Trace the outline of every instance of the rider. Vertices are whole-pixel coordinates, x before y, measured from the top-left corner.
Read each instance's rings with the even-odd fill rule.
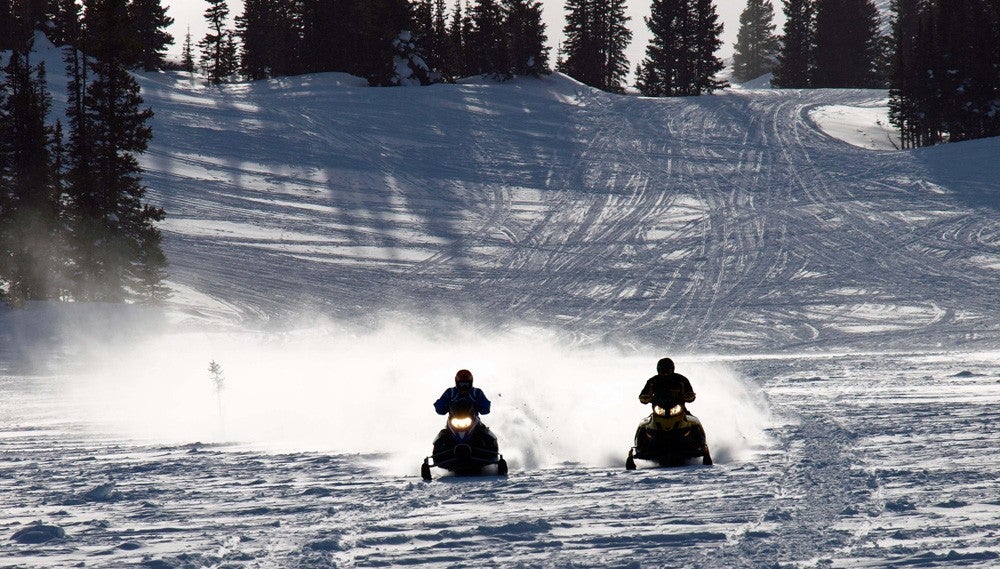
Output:
[[[681,440],[692,439],[682,445],[689,447],[687,452],[691,455],[701,454],[704,465],[712,464],[712,459],[705,441],[705,433],[700,421],[692,415],[688,414],[685,404],[694,401],[696,397],[689,380],[684,376],[675,372],[674,362],[669,358],[661,358],[657,364],[657,374],[648,379],[639,396],[640,403],[652,403],[666,409],[678,405],[682,407],[684,416],[680,426],[673,427],[669,432],[682,434]],[[662,431],[658,434],[652,424],[652,414],[647,422],[640,424],[635,437],[636,457],[643,457],[640,453],[650,453],[656,455],[658,446],[657,437],[663,437]],[[627,467],[634,468],[634,464],[627,463]],[[702,448],[691,448],[692,443]],[[668,448],[673,443],[667,443]],[[632,458],[631,452],[629,458],[630,462]]]
[[[436,412],[440,415],[444,415],[449,413],[451,403],[456,400],[463,399],[471,399],[475,404],[476,412],[483,415],[489,414],[491,403],[480,388],[473,388],[473,377],[471,371],[464,369],[460,369],[455,376],[455,387],[448,388],[434,404]]]
[[[649,378],[639,396],[640,402],[644,404],[652,402],[670,406],[693,402],[696,396],[688,379],[684,376],[675,372],[674,362],[669,358],[661,358],[657,364],[657,375]]]

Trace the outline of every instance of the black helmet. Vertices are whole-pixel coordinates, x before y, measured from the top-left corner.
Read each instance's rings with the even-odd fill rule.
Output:
[[[470,370],[462,369],[457,372],[455,376],[455,380],[456,386],[462,389],[471,389],[473,382],[473,376]]]
[[[674,372],[675,368],[674,362],[669,358],[663,358],[658,361],[656,369],[658,374],[668,374]]]

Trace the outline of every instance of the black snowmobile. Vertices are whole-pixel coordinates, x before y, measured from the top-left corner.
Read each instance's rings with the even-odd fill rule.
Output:
[[[654,461],[661,466],[682,466],[692,459],[701,458],[702,464],[711,465],[712,461],[703,426],[696,417],[688,413],[683,402],[664,401],[660,402],[653,401],[653,413],[639,424],[635,437],[634,447],[630,449],[626,461],[626,469],[632,470],[636,469],[635,459]]]
[[[424,459],[421,469],[421,475],[424,480],[432,480],[430,466],[443,468],[461,476],[479,475],[486,466],[496,464],[498,476],[506,476],[508,472],[507,463],[499,453],[497,438],[481,421],[475,409],[475,403],[470,399],[459,399],[451,403],[445,429],[440,431],[433,443],[433,454]]]

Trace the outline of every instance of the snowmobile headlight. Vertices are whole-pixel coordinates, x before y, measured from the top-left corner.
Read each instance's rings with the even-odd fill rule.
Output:
[[[458,430],[465,430],[469,428],[473,423],[473,419],[470,417],[453,417],[449,420],[452,427]]]
[[[667,415],[674,416],[678,415],[682,413],[683,409],[681,405],[677,405],[673,406],[668,410],[658,405],[654,405],[654,413],[658,416],[663,416]]]

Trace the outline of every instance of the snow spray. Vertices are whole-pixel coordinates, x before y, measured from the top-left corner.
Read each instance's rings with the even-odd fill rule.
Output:
[[[452,384],[456,370],[467,367],[493,403],[493,412],[482,417],[499,438],[500,448],[513,469],[543,468],[568,462],[596,466],[622,465],[639,421],[651,411],[637,400],[639,393],[662,354],[630,354],[604,347],[577,348],[561,345],[555,334],[531,327],[485,336],[442,323],[434,337],[414,331],[424,328],[399,324],[364,333],[324,325],[281,333],[196,332],[158,335],[125,349],[108,349],[91,360],[90,372],[71,378],[64,392],[78,420],[96,430],[160,444],[235,443],[277,452],[306,451],[371,455],[389,474],[411,474],[430,451],[432,440],[445,423],[431,405]],[[764,441],[764,433],[771,420],[767,402],[757,388],[726,363],[708,363],[672,354],[680,372],[690,378],[698,398],[688,409],[703,421],[717,462],[738,459],[741,451]],[[212,362],[226,370],[226,389],[219,393],[205,370]],[[224,429],[219,429],[219,397],[224,411]]]

